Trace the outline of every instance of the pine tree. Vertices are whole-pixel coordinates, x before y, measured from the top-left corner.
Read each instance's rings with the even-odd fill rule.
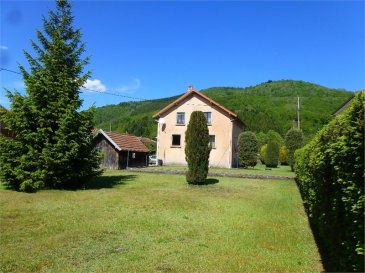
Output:
[[[8,91],[8,95],[11,101],[11,110],[5,115],[4,119],[8,127],[17,133],[15,139],[9,139],[1,138],[0,143],[1,152],[0,161],[0,178],[8,187],[24,191],[35,191],[41,188],[77,188],[83,185],[98,173],[99,157],[93,146],[91,130],[93,126],[93,118],[94,108],[82,112],[78,111],[83,102],[79,96],[79,91],[89,77],[91,72],[83,73],[83,69],[90,59],[81,57],[86,48],[81,41],[81,32],[73,27],[73,18],[71,10],[71,4],[66,0],[57,0],[55,11],[49,10],[49,19],[43,18],[43,32],[36,31],[40,46],[32,41],[32,45],[37,55],[33,57],[28,52],[24,51],[30,67],[29,73],[24,67],[20,66],[26,88],[27,95],[24,96],[17,92],[13,94]]]
[[[238,144],[238,152],[240,163],[241,166],[245,168],[251,166],[249,167],[253,167],[256,166],[257,162],[258,145],[258,141],[254,133],[249,131],[245,131],[247,132],[243,132],[239,135]]]
[[[209,159],[211,148],[209,144],[209,131],[207,126],[207,122],[203,112],[199,111],[194,111],[191,115],[190,119],[185,135],[185,144],[186,142],[185,150],[186,160],[188,164],[188,171],[186,175],[187,182],[190,184],[204,184],[208,173]]]

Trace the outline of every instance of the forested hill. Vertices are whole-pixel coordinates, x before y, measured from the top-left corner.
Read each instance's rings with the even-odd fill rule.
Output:
[[[287,130],[291,127],[296,116],[297,97],[300,96],[300,125],[307,139],[312,137],[316,132],[332,118],[331,114],[345,101],[354,93],[345,90],[331,89],[311,83],[300,81],[282,80],[280,81],[270,81],[251,87],[244,88],[222,87],[217,87],[201,90],[203,93],[237,114],[244,121],[247,126],[246,130],[251,130],[255,132],[266,132],[271,129],[276,131],[284,136]],[[97,128],[109,130],[111,123],[112,131],[125,132],[139,136],[155,137],[157,132],[156,129],[157,126],[151,116],[176,99],[179,96],[167,98],[138,102],[124,102],[117,105],[110,105],[97,108],[95,118]]]

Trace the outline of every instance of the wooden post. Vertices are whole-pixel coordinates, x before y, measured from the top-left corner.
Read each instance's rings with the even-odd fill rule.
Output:
[[[129,164],[129,151],[128,149],[127,158],[127,163],[126,167],[128,170]]]

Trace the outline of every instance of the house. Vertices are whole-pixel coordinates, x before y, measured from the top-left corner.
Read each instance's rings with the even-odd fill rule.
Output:
[[[244,128],[244,124],[237,116],[237,115],[195,89],[190,85],[187,92],[153,116],[158,123],[157,134],[157,149],[156,153],[159,164],[169,164],[186,165],[185,154],[185,134],[191,113],[194,111],[202,111],[206,117],[207,121],[212,149],[210,155],[210,166],[230,168],[237,166],[238,161],[237,148],[238,137]]]
[[[106,132],[100,129],[94,138],[94,142],[97,150],[99,150],[103,155],[103,159],[101,165],[102,168],[115,169],[121,169],[131,167],[139,167],[148,166],[148,159],[149,151],[147,147],[142,143],[140,138],[132,135],[125,134],[121,134],[114,132]]]

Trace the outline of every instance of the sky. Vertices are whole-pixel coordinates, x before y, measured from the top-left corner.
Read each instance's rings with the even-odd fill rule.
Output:
[[[74,26],[82,30],[82,40],[86,45],[86,55],[91,57],[90,63],[84,70],[92,70],[92,75],[86,84],[87,88],[98,92],[84,91],[80,94],[84,102],[83,108],[87,108],[94,104],[99,107],[110,104],[114,104],[137,99],[153,99],[179,95],[185,92],[190,84],[199,90],[212,87],[244,87],[253,86],[269,80],[291,79],[307,81],[331,88],[341,88],[351,91],[355,91],[365,88],[365,24],[364,19],[365,1],[188,1],[91,1],[77,0],[73,2]],[[55,1],[26,1],[0,0],[0,68],[18,72],[18,64],[28,66],[22,50],[36,56],[31,46],[30,40],[37,42],[36,30],[42,30],[42,16],[48,17],[48,10],[55,8]],[[9,108],[10,103],[6,96],[5,88],[25,94],[25,87],[21,75],[4,70],[0,70],[0,104]]]

